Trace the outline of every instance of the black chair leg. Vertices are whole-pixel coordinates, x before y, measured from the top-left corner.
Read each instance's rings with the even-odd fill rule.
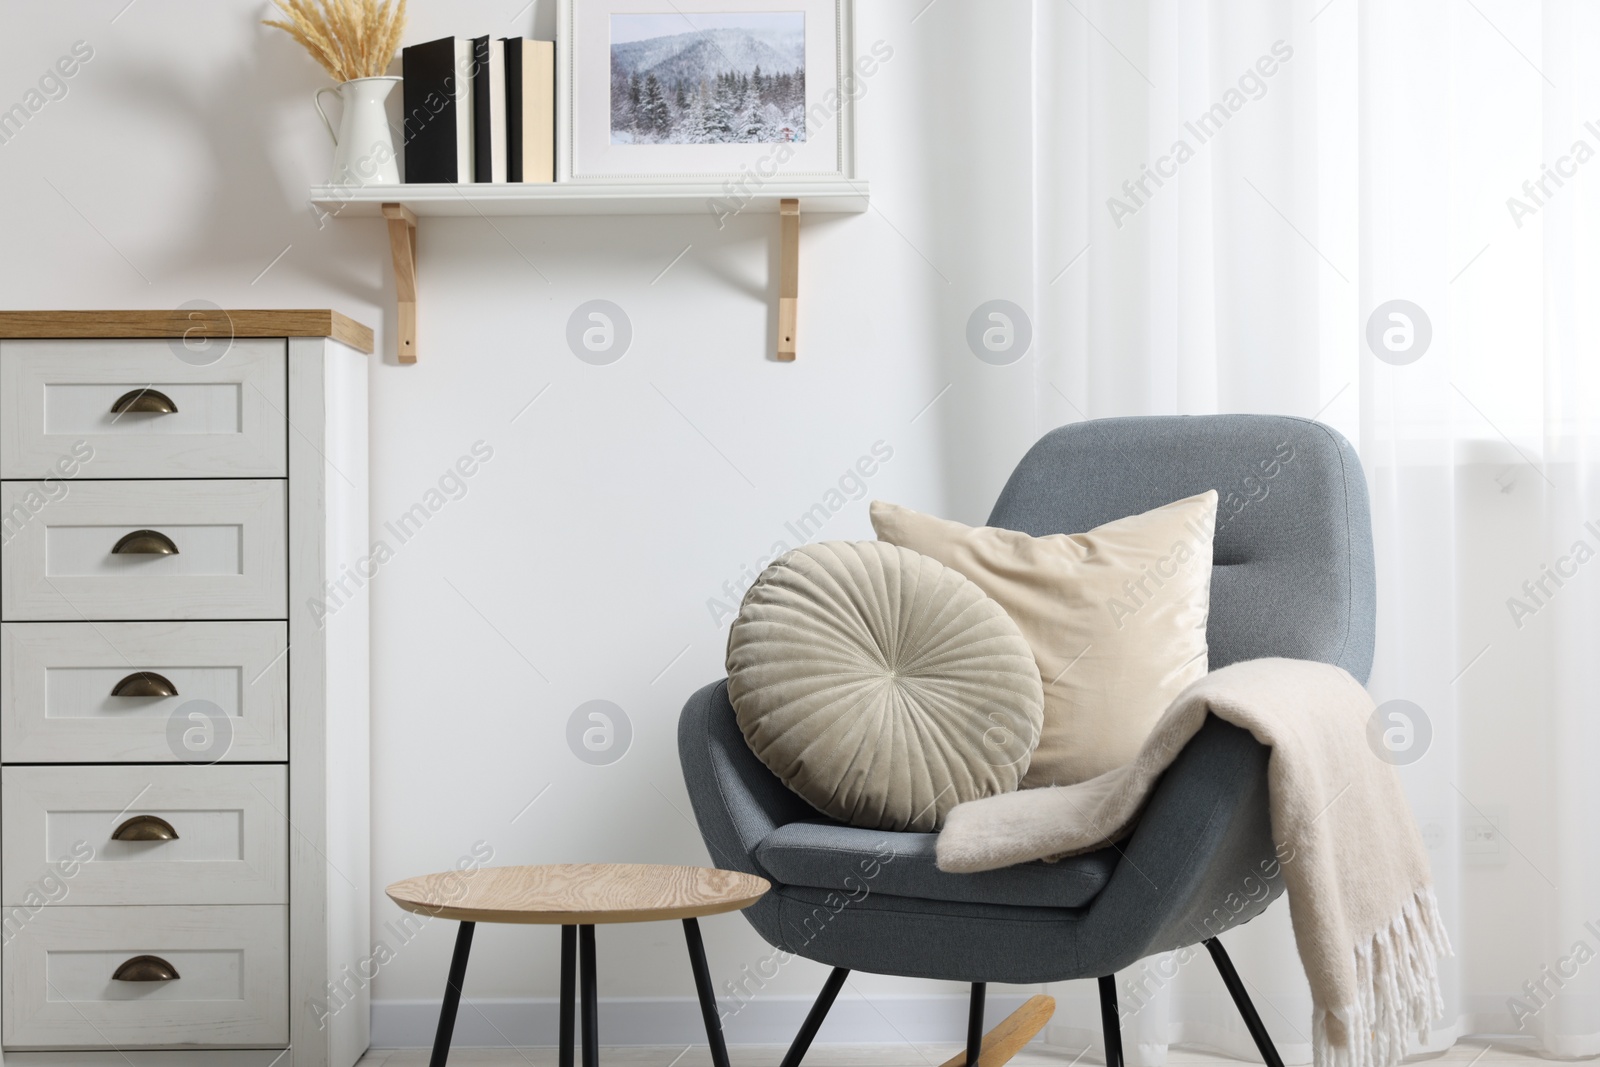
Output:
[[[1123,1067],[1124,1063],[1118,1009],[1118,1002],[1115,984],[1115,975],[1099,976],[1098,981],[1105,1049],[1106,1067]]]
[[[1219,940],[1213,938],[1204,941],[1225,984],[1239,1012],[1267,1067],[1283,1067],[1283,1063],[1242,982],[1230,959]]]
[[[846,967],[833,969],[830,974],[783,1060],[780,1067],[798,1067],[820,1028],[850,972]]]
[[[475,926],[474,922],[461,922],[458,927],[457,937],[447,978],[447,985],[441,1006],[441,1010],[430,1060],[430,1067],[444,1067],[447,1061]]]
[[[966,1054],[966,1067],[977,1067],[981,1055],[984,1032],[984,1022],[986,983],[972,983],[969,1011],[969,1019]]]
[[[697,919],[690,917],[683,920],[690,960],[709,1044],[713,1067],[731,1067],[720,1022],[720,1018]]]

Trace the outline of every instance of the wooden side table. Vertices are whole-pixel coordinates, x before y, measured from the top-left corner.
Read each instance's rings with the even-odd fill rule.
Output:
[[[759,900],[770,888],[768,881],[752,875],[710,868],[637,864],[578,864],[485,868],[470,872],[450,871],[402,880],[387,887],[387,895],[403,910],[460,921],[429,1067],[445,1067],[475,926],[477,922],[561,925],[559,1067],[574,1067],[574,1005],[581,956],[583,1067],[598,1067],[599,1053],[594,926],[604,924],[681,919],[714,1066],[730,1067],[697,917],[744,909]]]

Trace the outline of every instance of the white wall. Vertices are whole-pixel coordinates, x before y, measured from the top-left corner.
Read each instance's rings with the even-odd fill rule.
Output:
[[[66,0],[48,4],[0,3],[0,110],[17,100],[80,39],[95,56],[0,152],[0,307],[173,307],[193,299],[231,307],[335,307],[377,328],[381,355],[371,360],[373,522],[399,517],[479,440],[495,450],[462,497],[441,510],[373,580],[373,884],[450,866],[486,841],[497,863],[610,860],[706,863],[678,770],[674,722],[687,695],[719,675],[726,628],[713,625],[707,602],[751,565],[878,440],[894,455],[821,535],[869,538],[866,502],[872,495],[979,522],[1022,450],[1069,410],[1036,382],[1032,359],[993,368],[967,351],[965,322],[978,303],[1004,297],[1033,312],[1030,6],[1018,0],[862,0],[857,41],[894,48],[860,104],[860,141],[874,193],[867,215],[807,220],[803,233],[799,362],[773,363],[776,219],[741,217],[719,231],[709,217],[424,221],[420,230],[421,362],[395,365],[387,241],[379,220],[317,222],[306,203],[306,186],[323,178],[332,152],[309,98],[326,77],[285,35],[256,24],[270,9],[257,0]],[[677,926],[663,923],[601,931],[602,992],[651,999],[693,994]],[[520,999],[555,995],[555,935],[540,929],[480,929],[466,992],[471,999]],[[432,1019],[405,1006],[440,994],[452,932],[439,922],[401,950],[374,982],[379,1039]],[[416,2],[406,40],[472,33],[552,35],[553,1]],[[571,310],[594,297],[621,304],[636,331],[627,357],[608,368],[580,363],[562,339]],[[564,739],[570,712],[596,697],[617,702],[633,721],[632,750],[607,768],[580,763]],[[703,924],[718,984],[767,951],[739,917]],[[880,1005],[933,990],[931,984],[860,976],[852,988]],[[823,968],[797,961],[768,986],[771,995],[811,996]],[[465,1011],[466,1036],[494,1037]],[[376,922],[400,915],[379,896]]]

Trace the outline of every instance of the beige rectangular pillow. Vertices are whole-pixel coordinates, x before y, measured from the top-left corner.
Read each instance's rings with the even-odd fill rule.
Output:
[[[1022,787],[1074,784],[1130,762],[1173,697],[1208,671],[1207,625],[1217,493],[1208,491],[1144,513],[1109,522],[1085,533],[1038,536],[992,527],[975,528],[880,501],[871,504],[871,520],[879,539],[932,557],[967,576],[1008,612],[1033,650],[1045,686],[1044,726]]]

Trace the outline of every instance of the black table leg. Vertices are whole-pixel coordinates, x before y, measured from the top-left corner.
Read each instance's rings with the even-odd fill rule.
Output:
[[[561,930],[560,1012],[559,1031],[559,1067],[574,1067],[575,1010],[578,927],[571,925],[564,925]]]
[[[599,1055],[596,964],[595,955],[595,930],[593,925],[580,925],[578,929],[581,969],[582,1030],[583,1067],[598,1067]]]
[[[471,945],[475,923],[463,921],[459,924],[457,937],[450,967],[429,1067],[445,1067],[448,1056]]]
[[[711,1054],[713,1067],[730,1067],[725,1041],[720,1022],[720,1018],[697,919],[691,917],[683,920],[684,929],[693,973]]]

